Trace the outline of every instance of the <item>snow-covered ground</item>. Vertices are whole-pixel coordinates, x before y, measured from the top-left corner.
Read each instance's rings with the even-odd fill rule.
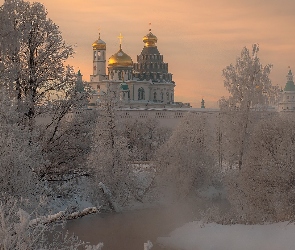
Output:
[[[204,224],[201,222],[191,222],[173,231],[169,237],[161,237],[157,239],[157,242],[169,249],[188,250],[295,250],[295,225],[284,222],[274,224],[260,225],[221,225],[213,223],[208,224]]]

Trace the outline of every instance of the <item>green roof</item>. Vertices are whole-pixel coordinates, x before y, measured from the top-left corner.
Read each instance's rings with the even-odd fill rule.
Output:
[[[295,91],[295,87],[293,79],[293,75],[291,69],[290,69],[288,73],[287,80],[288,78],[288,80],[285,86],[284,91]]]
[[[294,82],[290,81],[289,80],[286,84],[285,89],[284,87],[284,91],[295,91],[295,87]]]
[[[124,82],[122,84],[121,82],[120,88],[124,91],[130,90],[129,89],[128,85]]]

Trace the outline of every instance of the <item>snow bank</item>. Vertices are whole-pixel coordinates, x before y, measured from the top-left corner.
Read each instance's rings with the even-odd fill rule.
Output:
[[[221,225],[213,223],[208,224],[204,224],[201,222],[191,222],[172,232],[169,237],[162,237],[157,239],[157,242],[164,246],[176,249],[191,250],[267,250],[295,250],[295,225],[286,222],[266,225]]]

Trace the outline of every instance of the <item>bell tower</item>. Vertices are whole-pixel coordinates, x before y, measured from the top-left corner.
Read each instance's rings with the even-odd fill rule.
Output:
[[[100,37],[100,32],[99,34],[99,38],[92,44],[93,50],[93,75],[91,75],[91,81],[98,81],[105,80],[107,79],[106,72],[106,43],[103,41],[102,41]]]

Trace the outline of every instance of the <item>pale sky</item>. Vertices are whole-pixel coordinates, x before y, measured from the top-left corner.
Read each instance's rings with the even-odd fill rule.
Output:
[[[260,47],[259,56],[263,65],[270,63],[274,65],[270,78],[275,85],[284,86],[289,65],[295,71],[295,0],[170,0],[151,0],[147,1],[131,0],[109,0],[105,1],[93,0],[40,0],[47,8],[49,17],[59,26],[65,40],[68,44],[76,45],[75,49],[76,55],[69,62],[76,70],[80,69],[84,80],[89,81],[89,77],[92,72],[92,44],[98,37],[99,28],[101,33],[101,39],[107,43],[107,59],[119,50],[119,41],[118,37],[121,32],[124,37],[122,47],[124,52],[130,55],[135,62],[143,47],[142,37],[148,33],[149,23],[152,22],[152,31],[158,38],[158,49],[164,57],[164,61],[169,63],[169,70],[176,84],[175,93],[175,101],[189,102],[195,107],[200,107],[200,100],[204,97],[206,107],[217,107],[217,101],[222,96],[226,96],[227,92],[223,85],[222,69],[236,60],[245,45],[250,49],[253,43],[259,43]],[[5,0],[0,0],[1,5]]]

